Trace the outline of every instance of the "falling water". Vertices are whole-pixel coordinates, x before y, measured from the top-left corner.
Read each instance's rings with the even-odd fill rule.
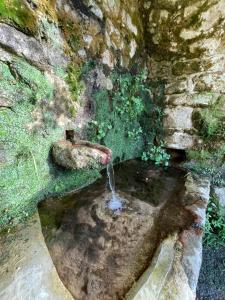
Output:
[[[113,192],[111,193],[115,193],[115,185],[114,172],[113,165],[111,162],[107,164],[107,173],[109,184],[110,190]]]
[[[107,166],[107,173],[110,190],[111,190],[112,194],[111,198],[108,203],[108,208],[114,211],[117,211],[122,209],[122,200],[116,193],[115,188],[115,184],[114,173],[113,164],[110,162]]]

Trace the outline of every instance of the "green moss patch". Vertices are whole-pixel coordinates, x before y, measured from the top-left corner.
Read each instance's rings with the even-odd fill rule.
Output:
[[[94,100],[95,120],[90,123],[89,128],[89,138],[94,142],[99,142],[112,149],[114,160],[119,161],[125,160],[136,157],[140,157],[145,150],[149,147],[149,144],[153,145],[156,135],[160,135],[162,126],[161,124],[163,97],[163,84],[150,85],[147,79],[145,71],[132,74],[128,72],[117,71],[112,73],[111,76],[114,88],[111,92],[105,89],[99,89],[95,91],[93,96]],[[151,92],[156,88],[160,90],[154,100]]]
[[[52,143],[60,139],[64,138],[64,128],[57,125],[51,112],[52,111],[42,110],[43,102],[45,107],[54,96],[54,87],[43,73],[23,60],[16,59],[8,65],[0,62],[0,74],[1,78],[0,87],[1,93],[12,100],[12,104],[10,108],[0,107],[0,140],[1,150],[4,154],[4,160],[0,166],[1,179],[0,186],[0,229],[24,219],[34,211],[38,202],[48,195],[59,194],[78,188],[91,182],[99,176],[99,172],[96,170],[73,172],[57,168],[51,160],[51,149]]]
[[[0,228],[12,223],[14,221],[18,222],[33,212],[38,202],[48,195],[58,194],[75,189],[94,181],[99,175],[98,170],[90,170],[76,172],[68,171],[58,168],[52,163],[50,154],[52,143],[63,138],[64,132],[63,128],[57,127],[55,125],[45,128],[41,128],[37,131],[31,132],[26,128],[26,124],[33,121],[32,114],[35,106],[23,103],[16,106],[13,111],[9,109],[0,109],[1,136],[1,142],[4,146],[4,151],[6,154],[6,161],[1,167],[1,196],[0,213],[1,217],[0,222]]]
[[[224,173],[225,167],[225,129],[224,125],[225,119],[225,100],[224,96],[221,96],[216,99],[212,100],[208,107],[197,110],[193,115],[193,123],[198,132],[199,136],[202,138],[202,143],[198,145],[193,149],[188,151],[187,154],[189,161],[186,165],[188,168],[197,173],[209,177],[212,181],[213,184],[220,185],[224,185],[225,183]]]
[[[41,100],[46,99],[52,99],[53,95],[53,86],[46,78],[43,73],[23,60],[19,59],[16,59],[9,64],[6,64],[0,61],[0,91],[4,98],[10,100],[12,106],[17,102],[26,101],[30,101],[34,103]]]
[[[23,29],[26,29],[32,32],[36,31],[36,19],[35,15],[32,11],[23,0],[1,0],[0,3],[0,19],[7,21],[9,20],[16,24]]]

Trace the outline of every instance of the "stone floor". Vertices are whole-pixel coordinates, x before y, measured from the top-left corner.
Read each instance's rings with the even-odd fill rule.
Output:
[[[35,214],[30,220],[7,233],[0,236],[0,300],[70,300],[74,299],[66,289],[59,278],[48,251],[43,238],[38,214]]]
[[[197,292],[197,300],[225,300],[225,248],[221,248],[217,249],[207,248],[203,249],[203,261],[199,279],[198,287]]]

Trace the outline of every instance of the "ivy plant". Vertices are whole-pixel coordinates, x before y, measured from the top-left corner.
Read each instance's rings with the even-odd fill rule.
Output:
[[[142,158],[143,161],[147,161],[149,160],[153,161],[156,165],[159,165],[168,166],[169,162],[170,156],[162,146],[151,146],[149,150],[148,151],[144,151],[141,158]]]

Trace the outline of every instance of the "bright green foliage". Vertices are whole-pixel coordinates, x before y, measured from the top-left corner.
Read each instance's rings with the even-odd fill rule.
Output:
[[[140,127],[136,129],[132,129],[131,131],[128,131],[128,137],[132,139],[136,140],[140,139],[141,135],[143,132],[142,128]]]
[[[135,76],[129,73],[123,74],[114,74],[114,83],[116,86],[116,90],[113,96],[113,101],[118,103],[116,107],[117,112],[121,115],[126,115],[127,119],[131,120],[136,118],[141,115],[144,110],[144,105],[142,97],[142,93],[149,91],[144,83],[146,79],[146,73],[144,70],[143,72]]]
[[[51,149],[53,142],[64,138],[64,128],[58,126],[51,111],[47,109],[47,104],[42,111],[42,104],[47,103],[52,99],[54,92],[54,88],[42,72],[22,60],[17,59],[8,65],[0,62],[0,77],[1,75],[0,88],[1,94],[5,95],[5,98],[11,100],[11,108],[0,107],[0,144],[1,152],[5,158],[0,165],[0,229],[8,225],[21,220],[31,214],[35,209],[38,202],[48,195],[59,194],[82,186],[94,181],[99,175],[98,170],[89,170],[76,172],[59,169],[52,162],[50,158]],[[36,112],[37,111],[41,123],[34,124]],[[35,125],[33,130],[29,128]]]
[[[207,141],[208,140],[214,140],[220,138],[225,138],[225,128],[224,124],[225,120],[225,113],[224,109],[225,103],[225,97],[221,96],[215,101],[217,102],[213,102],[206,108],[202,109],[195,113],[194,118],[195,125],[198,129],[199,130],[199,134]]]
[[[32,31],[34,31],[36,27],[36,21],[35,17],[33,13],[25,3],[21,0],[1,0],[0,3],[0,19],[9,20],[10,20],[15,23],[22,28],[28,29]]]
[[[99,141],[101,141],[106,135],[109,130],[112,129],[112,125],[105,122],[98,123],[97,121],[93,120],[90,123],[90,127],[92,126],[95,131],[96,131],[97,135],[98,136],[96,136]]]
[[[168,166],[169,162],[170,156],[166,151],[166,150],[161,147],[163,146],[153,146],[153,144],[150,148],[150,150],[146,152],[143,152],[142,156],[142,160],[146,161],[150,160],[154,162],[155,162],[156,165],[159,165]]]
[[[100,142],[113,150],[113,156],[114,160],[119,161],[130,159],[136,157],[140,157],[149,142],[153,143],[156,136],[160,131],[162,127],[157,108],[157,100],[162,106],[163,92],[163,85],[158,83],[151,87],[147,80],[145,71],[137,74],[133,74],[126,72],[117,71],[110,75],[113,82],[114,89],[111,92],[105,89],[97,90],[94,94],[95,120],[90,123],[88,137],[94,142]],[[149,89],[158,89],[158,98],[153,100]]]
[[[208,246],[212,247],[217,248],[221,246],[225,247],[225,207],[223,207],[219,204],[218,199],[214,196],[209,199],[211,200],[210,201],[207,210],[207,216],[205,230],[204,243]]]
[[[48,99],[52,99],[53,95],[53,86],[40,71],[23,60],[21,59],[16,59],[9,64],[6,64],[0,61],[0,79],[1,77],[0,85],[0,89],[1,95],[7,99],[13,104],[13,102],[17,102],[24,101],[25,99],[33,103],[40,100]]]

